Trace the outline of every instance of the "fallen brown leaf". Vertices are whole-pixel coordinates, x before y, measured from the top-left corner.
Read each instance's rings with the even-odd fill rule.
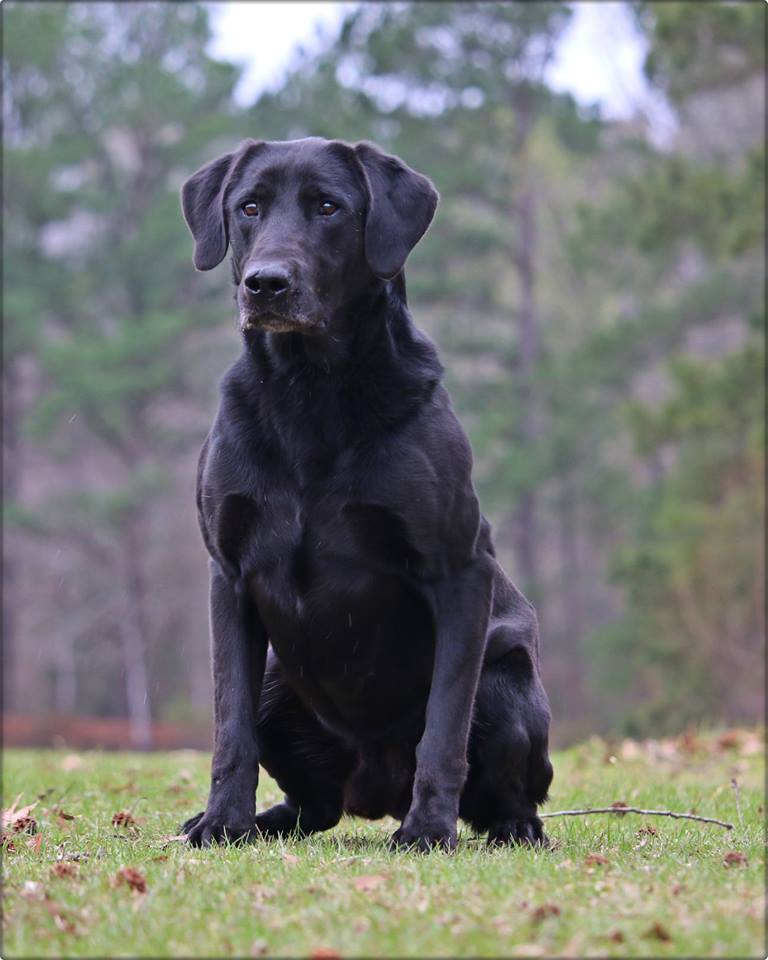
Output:
[[[142,873],[134,868],[126,867],[121,867],[115,875],[114,881],[117,886],[122,885],[126,885],[133,891],[140,894],[146,893],[147,889],[146,879]]]
[[[299,862],[299,857],[295,855],[287,853],[284,853],[282,857],[283,861],[288,864],[293,865]]]
[[[16,847],[10,835],[3,832],[0,836],[0,844],[6,852],[10,853],[16,851]]]
[[[650,824],[645,824],[638,829],[638,835],[644,834],[652,836],[658,835],[658,830]]]
[[[20,833],[24,832],[29,834],[33,834],[37,833],[38,826],[36,820],[28,816],[23,816],[17,818],[13,823],[13,829],[14,833]]]
[[[42,834],[38,833],[26,841],[27,847],[31,849],[35,854],[39,854],[42,844],[43,839]]]
[[[376,875],[363,875],[353,878],[352,882],[356,889],[365,892],[373,890],[384,884],[388,878],[383,875],[380,874]]]
[[[260,957],[266,955],[268,952],[268,945],[266,941],[262,939],[254,941],[251,945],[249,952],[250,957]]]
[[[551,916],[559,916],[561,911],[558,905],[553,903],[545,903],[538,906],[533,910],[532,915],[533,921],[539,923]]]
[[[717,746],[722,750],[729,750],[738,748],[741,744],[742,738],[740,731],[734,729],[734,730],[727,731],[718,737],[717,742]]]
[[[625,939],[625,935],[622,931],[617,929],[612,931],[608,934],[608,939],[615,943],[623,943]]]
[[[683,752],[690,753],[697,753],[702,747],[700,739],[692,729],[688,729],[681,734],[678,738],[678,745]]]
[[[342,955],[335,949],[327,947],[320,947],[312,951],[309,956],[314,960],[341,960]]]
[[[661,941],[667,942],[671,940],[672,936],[666,927],[661,922],[656,922],[646,931],[645,936],[657,939]]]
[[[590,853],[585,859],[585,864],[589,866],[594,865],[607,865],[610,861],[602,855],[595,853]]]
[[[741,865],[746,865],[747,861],[746,855],[739,851],[730,851],[723,857],[723,862],[726,867]]]
[[[119,811],[112,816],[111,822],[114,827],[134,827],[137,825],[137,821],[129,811]]]
[[[76,864],[68,862],[57,862],[52,865],[49,872],[51,877],[61,879],[77,877],[79,872]]]
[[[76,818],[75,815],[70,814],[59,808],[54,808],[53,812],[58,826],[62,829],[69,829]]]
[[[23,825],[17,829],[15,825],[17,821],[29,821],[34,824],[36,822],[28,816],[32,810],[38,805],[38,800],[32,803],[22,807],[17,806],[23,794],[19,794],[15,799],[9,808],[3,811],[2,816],[2,828],[4,829],[9,826],[13,826],[13,829],[17,832],[26,828]]]

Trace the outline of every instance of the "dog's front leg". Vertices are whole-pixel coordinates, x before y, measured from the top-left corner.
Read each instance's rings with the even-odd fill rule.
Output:
[[[467,776],[467,745],[473,707],[483,657],[492,593],[492,571],[484,559],[479,559],[461,573],[444,579],[435,586],[436,642],[430,692],[427,703],[424,732],[416,751],[416,767],[411,806],[400,828],[393,836],[395,846],[414,846],[422,851],[438,845],[452,850],[456,844],[456,829],[460,796]]]
[[[210,587],[210,612],[214,691],[214,747],[210,793],[206,810],[183,824],[182,831],[193,845],[209,846],[212,842],[246,837],[255,824],[255,797],[258,775],[258,755],[255,737],[256,715],[261,689],[268,643],[266,633],[252,601],[241,593],[212,560]]]

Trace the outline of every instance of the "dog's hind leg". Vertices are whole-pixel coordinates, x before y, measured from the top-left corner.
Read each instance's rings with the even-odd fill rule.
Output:
[[[552,777],[552,768],[548,754],[549,705],[529,645],[514,645],[499,659],[484,666],[478,688],[468,750],[469,770],[460,805],[460,816],[479,832],[487,832],[489,844],[514,843],[545,844],[546,840],[536,807],[545,800]]]
[[[344,785],[356,762],[356,753],[322,725],[301,701],[285,679],[276,658],[270,654],[264,680],[257,725],[257,740],[261,764],[285,792],[284,801],[257,815],[256,828],[262,836],[271,837],[294,833],[305,835],[331,828],[337,824],[342,814]]]

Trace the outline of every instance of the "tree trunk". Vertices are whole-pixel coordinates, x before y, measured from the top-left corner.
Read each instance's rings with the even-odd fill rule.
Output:
[[[529,455],[535,444],[537,436],[537,415],[534,377],[539,354],[539,336],[535,298],[535,276],[534,255],[535,241],[534,202],[532,191],[526,187],[517,202],[517,218],[520,249],[517,264],[520,282],[521,300],[519,315],[519,335],[521,430],[524,455]],[[537,591],[539,579],[539,564],[537,522],[537,495],[530,487],[520,498],[516,511],[517,555],[526,588],[534,595]]]
[[[562,603],[562,635],[564,643],[561,655],[568,665],[568,686],[569,708],[577,724],[586,718],[586,696],[584,670],[584,655],[582,647],[584,627],[583,593],[581,575],[581,558],[579,548],[575,496],[568,476],[564,475],[561,480],[561,489],[558,515],[561,573],[560,596]]]
[[[538,423],[535,375],[540,355],[540,338],[535,288],[536,280],[536,245],[535,198],[529,170],[529,139],[533,118],[532,94],[527,84],[522,83],[513,96],[515,127],[513,158],[518,185],[513,206],[513,220],[515,227],[515,265],[519,278],[520,304],[518,315],[519,361],[522,456],[529,456],[536,445]],[[515,546],[524,588],[535,603],[540,586],[537,517],[537,496],[534,488],[530,487],[519,496],[513,519],[516,541]]]
[[[123,538],[124,562],[125,603],[120,632],[131,740],[133,746],[139,749],[149,749],[152,745],[151,711],[149,695],[146,643],[147,636],[145,602],[145,586],[143,577],[142,548],[146,542],[141,535],[140,511],[135,511],[128,521]]]

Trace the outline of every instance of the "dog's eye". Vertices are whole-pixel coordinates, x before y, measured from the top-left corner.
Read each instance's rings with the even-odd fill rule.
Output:
[[[339,208],[339,206],[331,201],[327,200],[321,202],[319,206],[318,211],[321,216],[330,216],[337,212]]]
[[[242,211],[245,216],[250,217],[254,217],[258,215],[259,209],[257,204],[252,202],[247,202],[242,207]]]

